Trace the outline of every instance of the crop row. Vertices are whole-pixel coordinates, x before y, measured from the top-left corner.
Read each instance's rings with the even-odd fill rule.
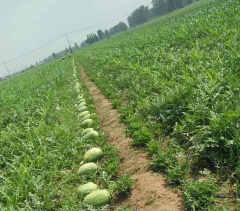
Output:
[[[129,182],[128,177],[118,178],[117,174],[119,162],[118,152],[111,145],[107,144],[106,137],[99,127],[99,121],[95,111],[95,107],[86,89],[79,82],[79,72],[73,72],[71,57],[66,59],[43,65],[38,68],[0,83],[0,189],[0,202],[1,210],[86,210],[91,209],[92,205],[87,202],[83,203],[84,198],[80,190],[81,185],[91,182],[96,184],[99,189],[108,189],[109,195],[107,199],[108,203],[118,195]],[[90,175],[81,174],[81,168],[88,159],[87,158],[95,148],[100,149],[101,158],[94,161],[97,165],[97,169]],[[103,210],[102,205],[107,206],[103,203],[93,205],[101,205],[97,210]],[[88,114],[84,117],[81,115],[84,111]],[[80,112],[79,108],[85,110]],[[92,129],[89,132],[89,125]]]

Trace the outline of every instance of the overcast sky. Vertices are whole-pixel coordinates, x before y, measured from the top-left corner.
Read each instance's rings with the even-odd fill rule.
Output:
[[[66,47],[66,38],[60,38],[65,33],[72,32],[69,36],[69,38],[72,43],[79,42],[84,39],[87,33],[94,32],[98,29],[106,29],[116,24],[120,21],[126,20],[126,17],[135,9],[142,4],[147,5],[151,4],[151,0],[122,0],[118,1],[114,0],[33,0],[7,0],[1,2],[0,13],[0,76],[6,73],[6,67],[11,72],[15,71],[23,66],[27,63],[31,63],[43,58],[49,54],[50,52],[57,51]],[[30,51],[40,47],[41,48],[32,52]],[[21,55],[25,55],[26,56],[18,57]],[[7,65],[3,65],[4,61]]]

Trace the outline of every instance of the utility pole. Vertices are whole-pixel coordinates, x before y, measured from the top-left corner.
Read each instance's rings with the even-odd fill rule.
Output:
[[[72,52],[71,44],[67,33],[65,36],[65,37],[69,47],[70,51],[71,54]]]
[[[2,65],[5,67],[6,73],[10,75],[10,71],[8,67],[6,62],[2,62]]]

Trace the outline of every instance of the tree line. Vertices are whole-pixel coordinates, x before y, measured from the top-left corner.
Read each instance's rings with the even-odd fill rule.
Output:
[[[96,33],[92,33],[88,34],[86,39],[81,45],[81,47],[83,47],[94,43],[101,40],[106,39],[114,35],[127,30],[129,28],[127,24],[123,22],[119,22],[118,24],[114,26],[109,29],[104,30],[106,31],[100,30],[99,29]]]
[[[74,46],[70,46],[64,50],[57,53],[53,53],[48,57],[44,59],[35,65],[34,66],[38,66],[40,64],[55,60],[63,57],[69,53],[70,53],[82,47],[85,47],[101,40],[110,38],[110,37],[114,35],[125,31],[129,29],[130,28],[135,27],[148,21],[158,16],[161,16],[173,11],[184,7],[194,2],[200,0],[152,0],[151,5],[152,3],[152,7],[150,8],[146,6],[142,5],[140,6],[136,9],[129,15],[127,19],[128,23],[120,22],[114,26],[109,29],[103,30],[99,29],[96,33],[92,33],[88,34],[86,39],[82,42],[80,46],[76,43],[75,42]],[[33,64],[32,66],[27,69],[29,69],[33,67]]]
[[[157,16],[161,16],[171,12],[177,9],[178,9],[182,8],[196,1],[200,1],[198,0],[152,0],[152,8],[142,5],[132,12],[131,14],[128,18],[128,23],[130,27],[134,27],[138,25],[142,24],[156,17]]]
[[[120,22],[116,25],[111,28],[104,31],[99,29],[96,33],[92,33],[88,34],[86,40],[82,41],[81,47],[84,47],[92,44],[101,40],[106,39],[114,35],[127,30],[130,28],[135,27],[141,24],[143,24],[152,19],[158,16],[161,16],[171,12],[177,9],[183,8],[184,7],[194,2],[200,0],[152,0],[151,5],[152,3],[152,7],[150,8],[147,6],[142,5],[133,11],[127,19],[128,23]]]

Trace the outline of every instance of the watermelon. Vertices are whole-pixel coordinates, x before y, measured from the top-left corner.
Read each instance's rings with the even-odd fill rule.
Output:
[[[88,114],[84,116],[80,119],[83,121],[91,118],[90,114]]]
[[[96,206],[100,206],[108,204],[110,201],[111,197],[110,193],[106,190],[105,189],[103,190],[98,190],[94,191],[87,195],[84,199],[84,203],[88,204],[89,205]]]
[[[94,129],[92,128],[87,128],[82,131],[82,135],[84,135],[88,133],[89,132],[94,131]]]
[[[93,124],[93,120],[91,119],[85,119],[81,124],[82,127],[89,127]]]
[[[78,111],[80,112],[87,111],[88,110],[87,106],[78,106]]]
[[[103,151],[99,148],[94,147],[94,148],[91,149],[86,152],[84,156],[84,161],[89,162],[95,161],[100,159],[103,155]]]
[[[79,194],[80,193],[82,195],[86,195],[98,189],[98,186],[95,184],[91,182],[88,183],[83,185],[80,185],[77,190]]]
[[[81,165],[78,171],[79,174],[82,175],[91,174],[96,172],[98,167],[97,166],[95,163],[91,162],[89,163],[88,163]]]
[[[86,133],[83,137],[83,139],[95,138],[99,136],[98,132],[94,130],[91,130],[87,132]]]
[[[81,118],[82,118],[87,115],[90,115],[90,112],[88,111],[84,111],[82,112],[78,115],[80,119]]]

